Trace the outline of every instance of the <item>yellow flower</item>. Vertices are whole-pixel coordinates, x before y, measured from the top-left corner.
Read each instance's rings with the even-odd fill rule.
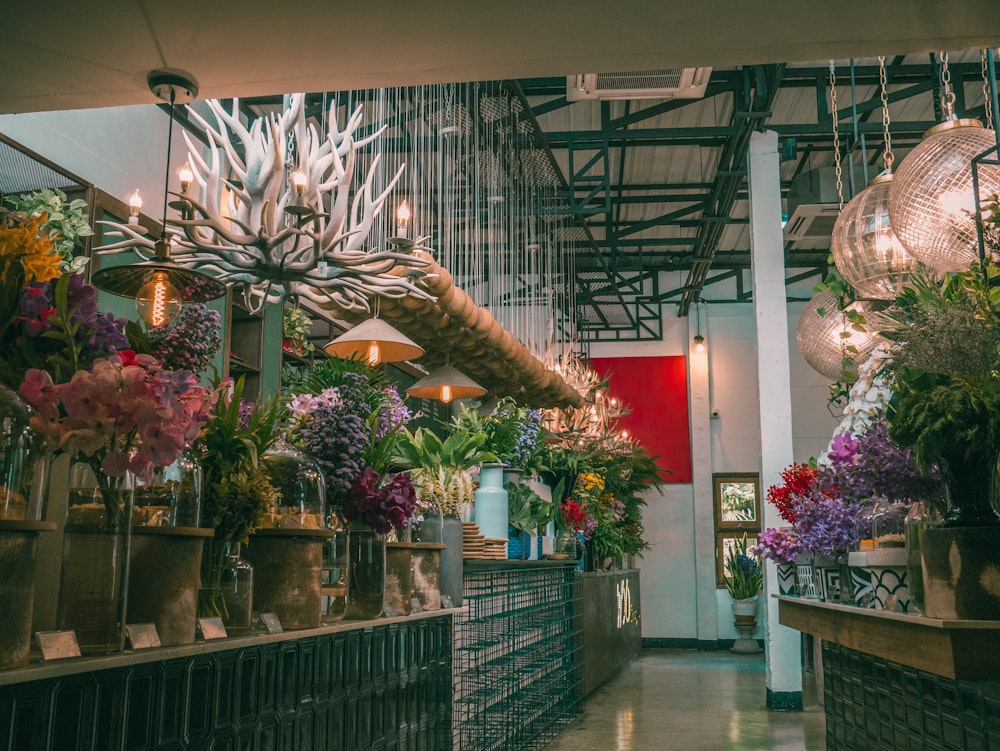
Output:
[[[604,478],[595,473],[588,472],[580,474],[579,481],[584,491],[596,490],[598,495],[604,490],[605,484]]]
[[[0,223],[0,256],[13,256],[18,258],[24,270],[26,284],[36,281],[46,281],[59,275],[62,256],[55,250],[52,240],[45,234],[41,234],[41,228],[48,219],[48,214],[43,214],[12,225]],[[7,281],[0,277],[0,282]],[[3,269],[10,267],[4,264]]]

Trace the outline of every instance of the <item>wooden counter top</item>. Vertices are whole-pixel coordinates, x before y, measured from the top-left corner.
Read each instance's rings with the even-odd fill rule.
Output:
[[[779,620],[781,624],[849,648],[921,670],[956,680],[1000,680],[1000,621],[964,620],[944,620],[785,596],[779,596]]]
[[[420,612],[405,616],[387,617],[370,620],[341,620],[314,629],[288,630],[272,635],[262,631],[246,636],[231,637],[207,641],[199,639],[190,645],[131,650],[116,655],[70,658],[45,662],[34,662],[26,667],[0,671],[0,686],[138,664],[182,658],[200,654],[252,647],[266,643],[292,641],[337,632],[369,629],[380,626],[423,619],[454,615],[461,612],[460,608]]]

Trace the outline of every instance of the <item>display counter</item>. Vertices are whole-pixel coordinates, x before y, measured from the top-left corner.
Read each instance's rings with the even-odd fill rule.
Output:
[[[642,643],[639,607],[640,597],[638,568],[622,570],[590,572],[578,574],[582,584],[584,694],[589,694],[615,675],[640,652]]]
[[[0,673],[0,751],[92,751],[154,749],[294,749],[298,751],[400,747],[450,751],[452,742],[452,639],[454,610],[441,610],[403,617],[361,621],[344,621],[321,628],[199,642],[188,646],[141,650],[113,656],[52,661]]]
[[[1000,651],[1000,621],[943,620],[789,597],[779,597],[779,622],[823,640],[822,658],[828,751],[859,751],[863,749],[919,749],[954,750],[1000,748]]]

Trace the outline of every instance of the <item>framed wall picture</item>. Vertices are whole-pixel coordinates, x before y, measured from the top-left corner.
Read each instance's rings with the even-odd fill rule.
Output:
[[[748,542],[747,548],[749,552],[756,546],[759,538],[757,532],[737,531],[729,532],[717,532],[716,537],[716,559],[717,586],[724,586],[725,562],[729,551],[746,533]]]
[[[717,532],[735,530],[760,531],[760,483],[758,474],[719,473],[713,475],[714,491],[715,524]]]

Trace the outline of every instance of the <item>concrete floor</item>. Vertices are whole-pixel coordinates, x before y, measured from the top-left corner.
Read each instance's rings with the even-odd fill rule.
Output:
[[[804,695],[804,712],[771,712],[765,708],[764,657],[737,655],[727,652],[704,652],[645,649],[622,673],[593,693],[586,701],[583,715],[557,738],[545,751],[723,751],[729,749],[744,751],[821,751],[825,749],[825,717],[808,685]]]

